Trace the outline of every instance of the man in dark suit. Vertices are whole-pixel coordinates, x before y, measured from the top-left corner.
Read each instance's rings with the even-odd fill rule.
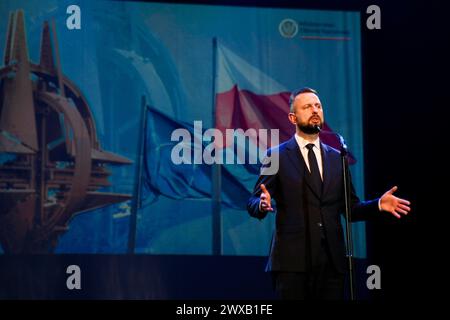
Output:
[[[340,221],[340,216],[344,211],[344,194],[342,164],[339,151],[321,142],[319,138],[319,129],[323,126],[324,118],[321,102],[316,91],[310,88],[303,88],[293,92],[290,98],[290,106],[289,121],[297,127],[294,137],[269,151],[270,159],[278,159],[278,169],[276,173],[271,172],[267,174],[263,170],[257,182],[253,193],[248,203],[248,211],[250,215],[262,220],[269,212],[273,211],[271,199],[276,201],[276,228],[272,240],[267,270],[272,272],[275,288],[283,299],[344,299],[344,276],[346,269],[345,245],[343,231]],[[351,198],[352,221],[366,220],[380,211],[389,212],[397,218],[410,212],[409,201],[394,196],[395,187],[385,193],[381,198],[364,202],[359,200],[352,185]]]

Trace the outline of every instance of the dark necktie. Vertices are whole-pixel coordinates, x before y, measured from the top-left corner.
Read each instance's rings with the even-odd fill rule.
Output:
[[[325,238],[325,234],[322,223],[321,209],[310,205],[305,212],[305,217],[308,227],[308,240],[310,249],[306,256],[309,266],[315,266],[318,262],[321,243]],[[320,199],[322,196],[322,180],[321,178],[317,160],[313,149],[315,144],[307,144],[306,147],[308,150],[308,159],[310,171],[308,179],[311,186]]]
[[[317,191],[319,195],[322,193],[322,180],[321,178],[317,160],[313,149],[315,145],[311,143],[306,145],[306,147],[308,150],[308,158],[310,170],[310,179]]]

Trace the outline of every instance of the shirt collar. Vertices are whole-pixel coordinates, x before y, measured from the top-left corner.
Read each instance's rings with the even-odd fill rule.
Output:
[[[300,149],[301,150],[304,148],[306,148],[306,145],[312,143],[320,150],[320,140],[318,136],[313,142],[311,142],[296,134],[295,133],[295,138]]]

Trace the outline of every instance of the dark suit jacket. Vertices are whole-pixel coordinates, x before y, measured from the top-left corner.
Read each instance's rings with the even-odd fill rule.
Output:
[[[273,175],[260,175],[252,195],[248,202],[247,209],[250,215],[262,220],[268,213],[259,211],[259,199],[261,192],[260,185],[264,184],[276,203],[276,229],[273,235],[270,251],[270,255],[266,271],[280,271],[305,272],[308,268],[308,259],[314,259],[315,251],[320,249],[320,237],[318,221],[313,217],[321,217],[321,222],[324,228],[333,263],[338,271],[344,273],[346,269],[345,246],[343,231],[340,220],[340,215],[345,211],[342,163],[339,151],[325,144],[321,143],[323,170],[323,183],[322,194],[318,194],[313,188],[309,181],[309,173],[294,136],[290,140],[270,150],[269,155],[279,154],[279,171]],[[356,221],[365,219],[378,210],[377,199],[365,202],[361,202],[357,196],[352,185],[351,196],[352,220]],[[314,251],[308,255],[309,250]]]

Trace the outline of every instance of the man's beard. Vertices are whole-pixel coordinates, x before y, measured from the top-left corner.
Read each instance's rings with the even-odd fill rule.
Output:
[[[306,134],[317,134],[319,133],[321,128],[322,128],[322,123],[321,123],[317,125],[307,124],[299,124],[297,125],[298,129]]]

